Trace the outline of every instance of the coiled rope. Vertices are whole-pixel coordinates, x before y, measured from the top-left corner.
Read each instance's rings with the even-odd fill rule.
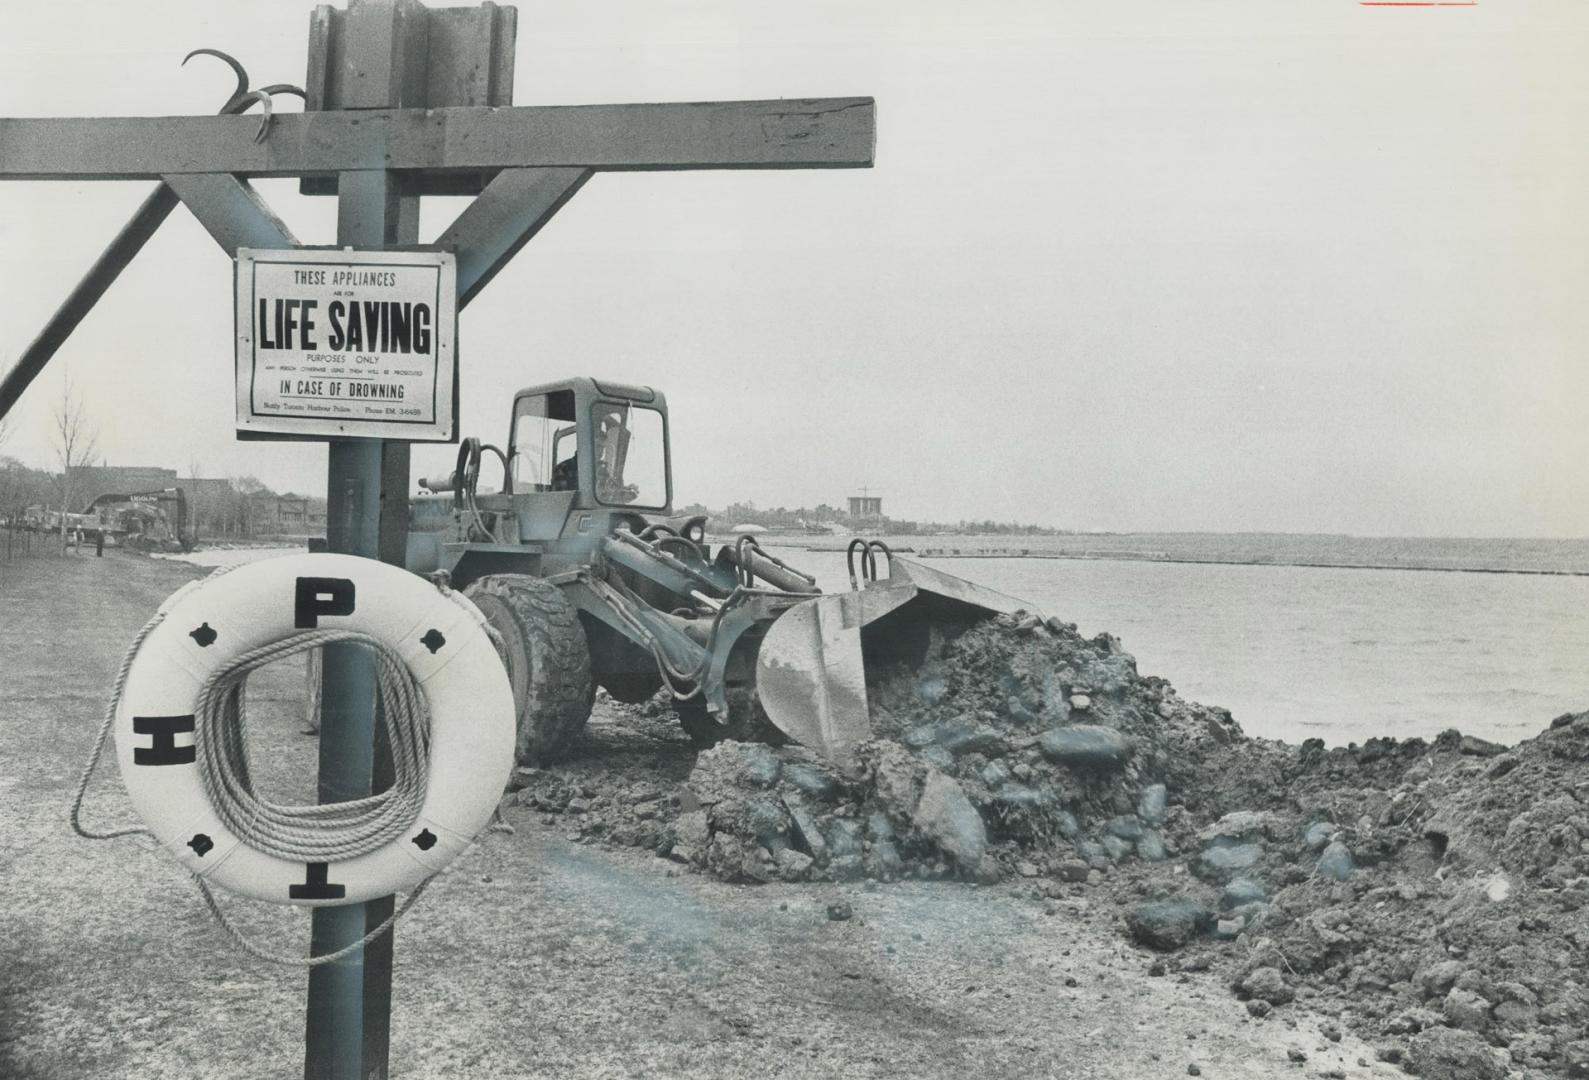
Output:
[[[420,814],[428,782],[430,714],[422,690],[401,658],[389,645],[362,632],[326,629],[308,631],[243,652],[204,684],[196,702],[194,743],[198,768],[208,799],[223,824],[250,847],[283,860],[307,862],[345,861],[374,851],[401,837]],[[392,755],[394,780],[389,790],[346,802],[287,806],[261,798],[253,789],[247,744],[243,694],[247,677],[261,666],[331,644],[363,644],[375,652],[377,712],[383,721]]]
[[[364,633],[330,629],[306,631],[243,653],[213,675],[201,689],[195,711],[196,760],[208,799],[225,825],[250,847],[280,858],[308,862],[344,861],[377,850],[404,834],[420,812],[428,783],[430,715],[424,694],[403,660],[390,646]],[[374,651],[376,662],[376,715],[381,718],[392,754],[394,781],[388,790],[349,802],[287,806],[261,798],[252,786],[243,691],[249,675],[263,665],[330,644],[362,644]],[[71,828],[83,838],[99,840],[152,833],[141,825],[95,832],[82,824],[81,811],[86,792],[109,739],[132,664],[145,639],[164,620],[164,607],[141,628],[121,661],[94,745],[77,785],[70,816]],[[251,942],[229,922],[208,885],[195,874],[194,881],[217,924],[242,949],[258,959],[287,966],[316,967],[344,958],[385,933],[416,903],[433,877],[422,880],[391,916],[354,943],[331,953],[310,957],[273,953]],[[164,606],[169,609],[178,597],[232,568],[222,568],[201,581],[190,582]],[[439,581],[438,588],[456,603],[464,602]]]

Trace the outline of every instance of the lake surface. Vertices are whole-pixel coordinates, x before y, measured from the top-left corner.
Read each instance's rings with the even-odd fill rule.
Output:
[[[1142,673],[1166,677],[1185,698],[1228,708],[1249,734],[1295,741],[1316,736],[1335,746],[1380,735],[1430,737],[1449,727],[1508,744],[1535,734],[1561,713],[1589,708],[1589,578],[1089,559],[923,559],[931,566],[1032,602],[1045,613],[1075,623],[1087,637],[1106,630],[1120,638]],[[828,591],[849,587],[842,553],[778,549],[779,557],[815,575]]]
[[[1167,677],[1183,697],[1228,708],[1249,734],[1295,741],[1316,736],[1335,746],[1379,735],[1432,737],[1448,727],[1509,744],[1538,733],[1557,714],[1589,708],[1589,578],[1107,559],[964,558],[923,560],[934,567],[1029,601],[1045,613],[1076,623],[1085,635],[1112,632],[1137,659],[1140,672]],[[1360,560],[1366,543],[1376,554],[1416,563],[1558,570],[1589,568],[1585,541],[1312,539],[1244,537],[1111,537],[1114,550],[1171,550],[1221,557],[1283,552],[1286,557]],[[768,547],[781,558],[815,575],[828,591],[849,587],[843,553]],[[288,551],[238,549],[197,552],[183,558],[205,565],[230,564]]]

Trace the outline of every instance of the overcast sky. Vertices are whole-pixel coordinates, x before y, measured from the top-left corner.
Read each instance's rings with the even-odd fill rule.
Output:
[[[1351,0],[1062,2],[594,2],[520,5],[516,104],[545,104],[867,95],[878,98],[878,162],[874,170],[598,174],[467,310],[460,327],[462,430],[502,442],[514,389],[576,373],[655,385],[670,395],[677,501],[835,504],[869,484],[893,517],[1014,519],[1075,528],[1310,531],[1446,535],[1589,535],[1589,4],[1479,0],[1478,7],[1378,8]],[[63,367],[84,387],[108,462],[255,475],[280,490],[323,491],[323,447],[234,442],[229,260],[180,208],[21,401],[5,453],[43,465]],[[229,92],[231,76],[217,61],[178,62],[194,46],[233,51],[260,83],[303,80],[310,4],[4,0],[0,116],[211,114]],[[151,185],[0,182],[0,361],[8,366]],[[334,239],[334,200],[299,197],[292,181],[259,185],[302,241]],[[427,200],[424,240],[462,209],[460,200]],[[416,448],[415,476],[444,470],[453,448]]]

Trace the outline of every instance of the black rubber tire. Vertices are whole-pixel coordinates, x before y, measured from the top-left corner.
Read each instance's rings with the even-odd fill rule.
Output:
[[[504,574],[482,577],[465,589],[465,595],[476,604],[500,638],[498,648],[509,675],[518,717],[516,756],[521,765],[539,766],[561,759],[573,746],[590,717],[595,690],[586,635],[575,608],[555,585],[528,575]]]
[[[681,726],[696,749],[704,749],[726,740],[764,743],[776,746],[788,743],[790,739],[770,721],[752,687],[730,685],[726,691],[729,708],[729,721],[724,725],[707,712],[704,701],[699,697],[673,703]]]

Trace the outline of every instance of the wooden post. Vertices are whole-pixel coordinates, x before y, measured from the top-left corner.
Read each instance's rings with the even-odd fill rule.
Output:
[[[388,933],[341,962],[312,970],[307,992],[305,1080],[384,1080],[388,1074],[393,933]],[[333,440],[328,447],[327,549],[402,565],[406,540],[410,445],[397,440]],[[377,734],[373,657],[361,647],[341,645],[324,649],[320,746],[320,801],[345,801],[390,787],[393,778],[390,754]],[[414,60],[425,9],[415,0],[364,0],[339,15],[340,75],[353,88],[341,108],[389,109],[423,99],[424,65]],[[339,174],[337,244],[370,249],[418,242],[419,196],[395,171],[367,170]],[[332,952],[360,938],[393,914],[393,896],[354,906],[314,910],[311,953]],[[336,12],[320,7],[312,19],[311,42],[324,41]]]

